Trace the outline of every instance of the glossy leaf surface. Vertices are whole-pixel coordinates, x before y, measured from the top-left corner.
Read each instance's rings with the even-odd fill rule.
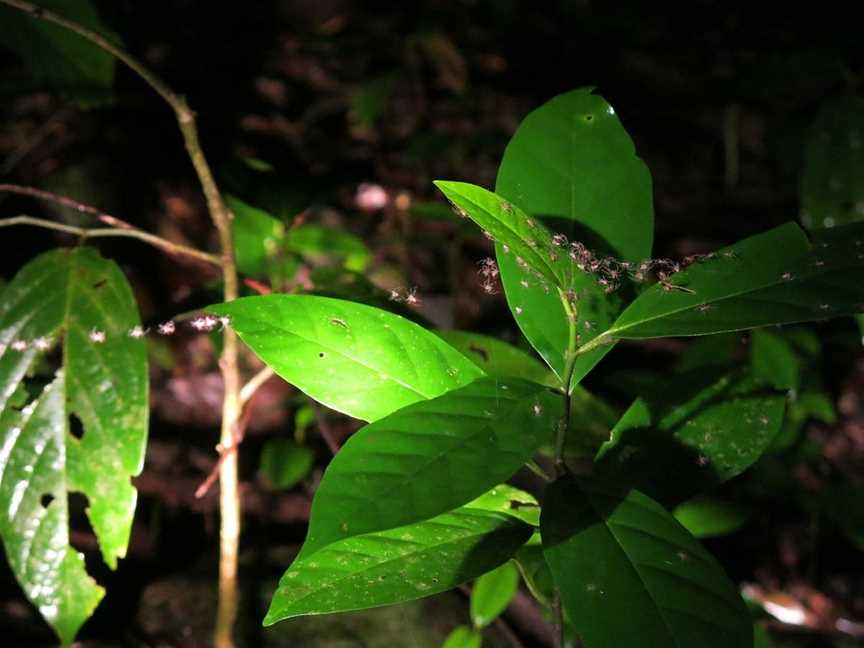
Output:
[[[559,381],[536,357],[518,348],[487,335],[459,330],[434,331],[450,345],[461,352],[489,376],[508,377],[518,377],[552,387],[558,386]]]
[[[650,174],[642,161],[635,156],[633,143],[610,105],[590,88],[583,88],[557,96],[532,112],[525,118],[510,141],[501,162],[496,183],[496,193],[519,206],[532,217],[544,221],[552,232],[565,235],[569,241],[578,241],[601,253],[632,261],[650,256],[654,229],[653,202]],[[498,243],[497,257],[508,302],[523,333],[559,377],[563,377],[570,334],[567,315],[557,295],[547,293],[542,285],[527,278],[512,254],[506,254]],[[580,294],[578,331],[584,344],[609,327],[618,313],[619,306],[599,289],[593,277],[575,271],[570,287]],[[612,347],[604,346],[578,357],[574,370],[574,383],[588,373]]]
[[[645,646],[662,646],[714,648],[752,648],[752,622],[736,588],[713,557],[659,504],[635,490],[624,490],[596,481],[565,478],[553,483],[547,494],[541,519],[543,550],[566,609],[577,632],[591,648],[635,648]]]
[[[112,569],[126,552],[137,495],[129,480],[141,470],[146,440],[148,412],[147,364],[143,340],[130,337],[128,331],[140,323],[136,305],[127,281],[117,266],[88,248],[47,252],[24,266],[0,297],[0,528],[7,558],[23,589],[65,643],[70,643],[81,624],[88,618],[104,593],[85,572],[82,556],[69,545],[68,493],[81,492],[88,498],[87,514],[105,561]],[[48,385],[29,404],[26,394],[27,374],[51,347],[62,345],[62,367]],[[70,432],[70,415],[83,423],[83,435],[79,438]]]
[[[506,514],[517,518],[535,527],[539,526],[540,507],[535,497],[531,494],[507,484],[498,484],[479,497],[466,504],[466,508],[474,508]]]
[[[232,326],[242,340],[281,377],[324,405],[363,420],[376,420],[409,404],[435,397],[466,384],[482,375],[482,371],[437,336],[404,318],[376,308],[343,300],[307,295],[274,294],[265,296],[249,297],[210,307],[209,311],[230,317]]]
[[[495,569],[479,577],[476,581],[470,597],[470,611],[472,622],[476,628],[482,628],[487,626],[499,616],[506,608],[518,589],[519,573],[516,567],[512,562],[508,561]]]
[[[802,164],[800,186],[801,222],[807,228],[832,227],[864,219],[864,99],[852,96],[845,96],[827,102],[819,112],[810,129],[805,146]]]
[[[641,338],[718,333],[776,324],[820,320],[864,311],[864,285],[857,279],[864,270],[864,225],[859,224],[815,232],[812,246],[799,226],[789,223],[744,240],[717,253],[714,259],[694,264],[674,276],[670,282],[687,290],[666,290],[658,284],[644,292],[625,310],[606,334],[612,338]]]
[[[280,620],[308,614],[321,614],[377,607],[429,596],[455,587],[493,569],[510,558],[531,534],[531,527],[513,518],[496,513],[464,508],[407,526],[349,538],[332,544],[311,555],[298,558],[282,577],[264,621],[265,626]]]
[[[673,377],[635,401],[613,430],[610,441],[597,454],[598,468],[603,474],[628,483],[663,503],[678,503],[699,492],[736,476],[753,464],[770,445],[782,424],[785,397],[775,391],[767,389],[746,372],[728,374],[701,370]]]
[[[353,435],[329,464],[313,501],[308,534],[300,556],[309,556],[328,544],[347,537],[400,526],[429,518],[467,503],[513,475],[553,433],[561,414],[561,399],[541,386],[516,379],[483,378],[467,386],[430,400],[414,404],[366,426]]]

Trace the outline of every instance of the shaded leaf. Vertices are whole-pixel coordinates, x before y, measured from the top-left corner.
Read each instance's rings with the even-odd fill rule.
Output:
[[[864,270],[864,223],[813,233],[813,245],[797,225],[788,223],[770,231],[751,237],[717,253],[714,259],[689,266],[673,277],[672,283],[687,290],[666,290],[658,284],[645,291],[627,308],[604,335],[613,338],[642,338],[719,333],[769,325],[820,320],[864,311],[864,285],[856,279]]]
[[[141,471],[147,434],[148,392],[145,343],[127,334],[139,321],[136,304],[127,281],[117,266],[88,248],[47,252],[25,265],[0,296],[0,524],[0,530],[9,564],[26,594],[66,644],[70,643],[81,624],[88,618],[104,593],[85,572],[82,556],[69,545],[68,493],[82,492],[88,499],[87,514],[105,561],[112,570],[126,553],[137,495],[129,479]],[[28,405],[25,387],[27,375],[48,349],[62,343],[63,365],[51,383]],[[83,436],[77,437],[70,432],[70,415],[83,422]],[[26,350],[16,350],[20,342],[27,342]]]
[[[266,442],[261,454],[261,471],[269,483],[277,489],[289,489],[302,480],[314,466],[315,454],[310,448],[288,440],[277,439]]]
[[[601,473],[630,484],[663,503],[678,503],[698,492],[732,478],[750,467],[770,445],[782,423],[785,400],[783,395],[766,389],[746,371],[724,374],[721,370],[709,371],[703,370],[675,376],[634,402],[613,430],[610,440],[597,454],[597,468]]]
[[[542,604],[548,607],[551,603],[554,592],[554,583],[551,572],[544,556],[539,534],[535,534],[528,542],[519,549],[514,558],[524,581],[532,595]]]
[[[629,491],[593,480],[562,478],[549,487],[541,519],[543,548],[564,605],[577,632],[591,648],[621,648],[649,646],[668,646],[712,648],[752,648],[752,624],[745,606],[736,589],[715,559],[659,504],[635,490]]]
[[[714,497],[701,495],[680,504],[674,509],[673,514],[678,522],[697,538],[704,538],[724,535],[735,532],[747,523],[751,516],[751,512],[734,503]]]
[[[513,475],[553,433],[561,414],[561,399],[541,386],[516,379],[484,378],[438,397],[410,405],[361,429],[352,436],[330,463],[313,500],[308,534],[300,556],[309,556],[324,546],[342,538],[400,526],[429,518],[467,503]]]
[[[476,628],[482,628],[487,626],[505,610],[518,589],[519,573],[513,562],[508,561],[495,569],[479,577],[476,581],[472,590],[470,600],[470,611],[472,622]]]
[[[518,348],[487,335],[459,330],[440,330],[434,332],[456,349],[461,352],[489,376],[508,377],[518,377],[551,387],[558,387],[559,381],[547,368],[532,355]]]
[[[864,219],[864,99],[853,96],[843,96],[826,102],[819,112],[810,128],[804,150],[800,181],[801,222],[807,228],[832,227]]]
[[[792,348],[780,334],[766,329],[757,329],[751,333],[751,365],[754,376],[778,389],[796,389],[800,386],[801,368],[801,363]]]
[[[87,103],[106,99],[113,83],[115,64],[114,57],[67,28],[31,17],[23,12],[5,6],[0,8],[0,43],[15,52],[29,69],[36,82],[61,91]],[[101,20],[94,4],[89,0],[38,0],[37,5],[76,22],[116,43],[120,42],[119,37],[107,28]]]
[[[245,298],[209,307],[212,312],[230,317],[231,325],[243,341],[280,376],[316,400],[333,409],[364,420],[376,420],[409,404],[435,397],[468,383],[483,374],[481,370],[434,334],[403,318],[376,308],[343,300],[307,295],[272,294]]]
[[[531,527],[513,518],[496,513],[464,508],[407,526],[349,538],[332,544],[310,555],[298,558],[281,578],[263,625],[271,625],[280,620],[308,614],[321,614],[377,607],[429,596],[455,587],[493,569],[510,558],[531,534]]]

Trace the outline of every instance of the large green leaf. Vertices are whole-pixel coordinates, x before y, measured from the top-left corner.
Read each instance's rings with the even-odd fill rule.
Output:
[[[710,496],[701,495],[680,504],[674,509],[673,514],[678,521],[692,534],[698,538],[704,538],[724,535],[735,532],[747,523],[753,513],[748,509],[729,501]]]
[[[434,332],[456,349],[461,352],[489,376],[508,377],[519,377],[552,387],[559,387],[559,381],[542,363],[529,353],[495,338],[482,334],[457,330],[440,330]]]
[[[401,317],[376,308],[343,300],[307,295],[274,294],[265,296],[249,297],[209,307],[209,311],[230,317],[231,325],[243,341],[280,376],[312,397],[331,408],[364,420],[376,420],[409,404],[435,397],[467,384],[482,375],[482,371],[461,354],[432,333]]]
[[[801,221],[806,228],[831,227],[864,219],[864,99],[853,96],[844,96],[825,103],[810,128],[804,150],[800,182]]]
[[[141,470],[146,439],[148,412],[148,391],[145,343],[128,334],[140,322],[131,289],[118,267],[88,248],[47,252],[27,264],[0,296],[0,523],[0,530],[9,564],[28,597],[67,645],[101,599],[103,591],[86,573],[82,556],[69,545],[68,493],[82,492],[88,499],[87,513],[106,563],[113,569],[126,552],[137,495],[129,480]],[[38,396],[28,404],[25,387],[29,373],[57,343],[62,345],[62,368]],[[83,436],[75,436],[69,422],[72,415],[83,423]]]
[[[352,537],[327,546],[312,555],[297,558],[282,577],[264,621],[265,626],[295,616],[356,610],[387,605],[429,596],[453,588],[493,569],[511,557],[530,535],[532,527],[508,516],[492,512],[463,508],[408,526]]]
[[[313,501],[308,534],[300,556],[308,556],[328,544],[347,537],[396,527],[429,518],[467,503],[513,475],[553,433],[561,415],[561,399],[542,386],[517,379],[484,378],[431,400],[415,403],[366,426],[353,435],[328,466]]]
[[[500,164],[496,184],[496,192],[534,216],[563,218],[590,229],[603,240],[624,260],[637,260],[651,256],[654,225],[651,179],[647,166],[635,155],[634,145],[611,105],[601,96],[592,94],[592,88],[580,88],[555,97],[528,115],[510,140]],[[572,239],[578,229],[564,232]]]
[[[535,497],[531,494],[506,484],[499,484],[469,503],[465,507],[497,512],[513,516],[535,527],[539,526],[540,507]]]
[[[643,338],[718,333],[775,324],[820,320],[864,311],[864,284],[859,279],[864,269],[864,224],[856,224],[813,233],[813,245],[799,227],[791,222],[770,231],[751,237],[717,253],[713,259],[693,264],[673,277],[672,284],[685,288],[668,290],[658,284],[643,293],[627,308],[604,336],[610,338]]]
[[[571,241],[578,241],[603,254],[611,254],[623,260],[634,261],[650,256],[653,236],[653,203],[650,174],[642,161],[635,156],[633,143],[609,104],[589,88],[581,88],[554,98],[528,115],[510,140],[500,165],[496,185],[496,193],[519,206],[533,218],[543,220],[554,233],[563,234]],[[545,287],[527,278],[512,254],[506,254],[500,242],[496,247],[501,276],[508,302],[523,333],[559,377],[563,378],[570,335],[568,316],[556,294],[546,292]],[[570,288],[580,294],[578,332],[584,345],[609,326],[620,310],[616,300],[608,298],[590,275],[574,271]],[[604,346],[577,357],[574,368],[574,383],[589,372],[612,347]]]
[[[105,97],[113,82],[115,63],[113,56],[66,28],[33,18],[20,11],[5,6],[0,8],[0,43],[14,51],[28,67],[36,82],[72,94],[77,98],[88,101]],[[37,5],[55,12],[105,36],[112,41],[119,42],[119,38],[103,24],[94,4],[89,0],[38,0]]]
[[[596,481],[565,477],[555,482],[548,490],[541,518],[543,550],[564,605],[577,632],[591,648],[641,648],[645,646],[720,648],[752,648],[752,625],[744,603],[716,560],[659,504],[634,489],[629,491]]]
[[[747,372],[725,373],[721,370],[697,370],[669,378],[635,401],[612,431],[610,440],[597,452],[597,467],[603,474],[628,483],[664,503],[678,503],[698,492],[732,478],[750,467],[770,446],[782,423],[785,397],[776,391],[768,390]]]

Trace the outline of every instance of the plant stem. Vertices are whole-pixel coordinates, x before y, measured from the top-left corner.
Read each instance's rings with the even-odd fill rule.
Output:
[[[171,254],[186,256],[217,266],[221,266],[221,258],[203,251],[167,240],[145,231],[136,228],[128,229],[106,228],[82,228],[24,215],[0,220],[0,227],[20,225],[30,225],[77,235],[83,239],[90,238],[120,237],[133,238],[143,241]]]
[[[564,648],[564,639],[563,616],[559,591],[556,587],[551,604],[553,621],[553,644],[554,648]]]
[[[195,170],[205,196],[210,217],[219,234],[223,283],[223,299],[227,302],[238,298],[238,277],[235,263],[230,214],[223,201],[200,145],[194,114],[184,97],[175,93],[156,75],[134,57],[99,34],[77,23],[31,3],[20,0],[0,0],[0,2],[29,14],[34,17],[62,26],[76,33],[124,63],[166,101],[174,111],[189,157]],[[237,612],[237,565],[240,528],[240,508],[237,472],[237,453],[233,452],[224,460],[220,469],[220,535],[219,596],[214,641],[217,648],[234,648],[233,629]],[[240,412],[240,380],[238,362],[238,340],[233,330],[226,326],[223,334],[224,342],[220,365],[224,386],[220,443],[224,448],[231,445]]]

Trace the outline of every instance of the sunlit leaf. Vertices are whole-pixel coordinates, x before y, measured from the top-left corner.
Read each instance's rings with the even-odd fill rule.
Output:
[[[474,584],[470,599],[470,611],[472,622],[476,628],[482,628],[488,625],[504,611],[518,589],[519,573],[515,565],[511,562],[506,562],[495,569],[479,577]]]
[[[481,648],[482,642],[482,634],[476,629],[466,626],[457,626],[448,636],[441,648]]]
[[[674,276],[669,283],[679,287],[668,290],[658,284],[641,294],[621,315],[605,335],[611,338],[642,338],[719,333],[775,324],[821,320],[864,311],[864,284],[858,280],[864,270],[864,224],[856,224],[813,233],[813,245],[797,225],[790,223],[744,240],[717,253],[713,259],[693,264]]]
[[[510,141],[501,162],[496,183],[496,193],[519,206],[533,218],[543,220],[553,233],[563,234],[570,242],[578,241],[602,254],[611,254],[622,260],[634,261],[651,256],[654,222],[651,177],[643,162],[635,156],[633,143],[610,105],[590,88],[583,88],[557,96],[532,112],[525,118]],[[516,320],[524,334],[559,377],[563,377],[570,332],[567,315],[557,295],[547,293],[539,282],[528,282],[512,254],[504,254],[502,246],[497,244],[497,256],[508,304],[513,312],[521,311]],[[599,289],[594,278],[584,273],[574,273],[571,288],[581,294],[578,331],[584,344],[609,327],[620,307]],[[577,358],[574,370],[575,382],[589,372],[612,347],[602,346]]]
[[[465,504],[512,476],[553,434],[561,413],[561,399],[541,386],[517,379],[484,378],[431,400],[415,403],[366,426],[353,435],[329,464],[313,500],[308,534],[300,555],[308,556],[328,544],[347,537],[400,526],[431,517]]]
[[[128,334],[139,322],[136,304],[127,281],[117,266],[88,248],[47,252],[26,265],[0,296],[0,526],[6,557],[25,593],[67,645],[101,599],[103,591],[85,572],[83,557],[69,545],[68,493],[83,493],[88,499],[87,515],[98,540],[103,559],[113,569],[126,552],[137,495],[129,480],[141,470],[146,440],[148,413],[148,389],[145,344]],[[28,373],[50,348],[62,345],[62,365],[51,382],[29,403],[24,389]],[[71,416],[83,423],[82,437],[69,427]]]
[[[491,512],[464,508],[407,526],[353,537],[332,544],[310,555],[298,558],[282,577],[264,621],[265,626],[281,620],[308,614],[321,614],[378,607],[429,596],[455,587],[493,569],[510,558],[531,534],[531,527],[511,517]]]
[[[549,487],[541,519],[543,548],[564,605],[577,632],[591,648],[640,648],[644,646],[698,646],[702,648],[752,648],[753,632],[749,614],[736,588],[713,557],[659,504],[635,490],[625,490],[593,480],[562,478]]]
[[[604,474],[626,482],[664,503],[678,503],[699,492],[736,476],[752,465],[766,450],[779,430],[783,417],[785,397],[777,392],[767,389],[747,372],[726,373],[721,370],[700,370],[672,377],[635,401],[612,431],[610,440],[597,454],[598,470]]]
[[[503,377],[519,377],[552,387],[558,386],[560,381],[534,356],[518,348],[490,336],[466,331],[452,330],[442,330],[434,332],[456,349],[460,351],[488,375]]]
[[[480,369],[434,334],[401,317],[373,307],[336,299],[307,295],[274,294],[240,299],[210,307],[209,311],[230,317],[231,325],[243,341],[280,376],[316,400],[331,408],[364,420],[376,420],[409,404],[435,397],[468,383],[483,374]]]
[[[535,527],[539,526],[540,507],[535,497],[531,494],[507,484],[499,484],[482,495],[468,503],[466,507],[498,512],[513,516]]]
[[[694,537],[703,538],[725,535],[736,531],[747,523],[752,515],[750,511],[734,503],[711,496],[700,495],[684,502],[675,507],[673,514],[678,522],[682,524]]]

